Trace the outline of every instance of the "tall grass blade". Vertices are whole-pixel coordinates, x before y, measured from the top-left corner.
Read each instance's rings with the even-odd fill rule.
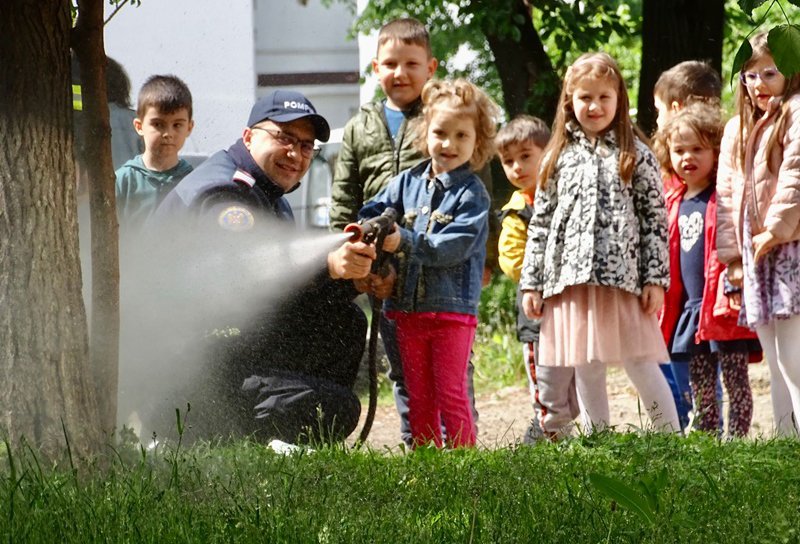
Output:
[[[644,497],[632,487],[617,479],[596,473],[591,473],[588,477],[591,484],[599,491],[618,503],[621,506],[627,509],[637,515],[649,525],[655,524],[655,513],[645,497]]]

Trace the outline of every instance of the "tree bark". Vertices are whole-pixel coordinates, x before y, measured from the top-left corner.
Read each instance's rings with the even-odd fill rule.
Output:
[[[80,65],[84,121],[85,155],[82,159],[89,181],[91,225],[92,309],[91,313],[90,362],[97,393],[103,432],[111,433],[116,426],[119,361],[119,253],[118,226],[115,198],[115,178],[111,152],[111,137],[105,72],[106,68],[103,34],[103,12],[104,4],[102,0],[78,0],[79,14],[73,34],[73,47]]]
[[[85,456],[97,452],[102,442],[94,387],[89,377],[86,319],[81,292],[81,277],[78,248],[70,82],[69,40],[71,21],[69,2],[62,0],[5,0],[0,21],[0,190],[0,427],[14,445],[24,440],[35,445],[48,457],[62,453],[68,439],[73,455]]]
[[[699,60],[709,62],[717,71],[721,72],[723,38],[723,29],[725,17],[724,0],[643,0],[642,56],[638,102],[638,125],[648,134],[654,130],[656,116],[653,101],[653,88],[661,73],[678,63],[687,60]]]
[[[484,31],[491,50],[495,58],[495,62],[501,82],[506,111],[510,119],[521,113],[529,113],[540,117],[549,123],[553,119],[560,89],[557,75],[532,22],[531,9],[524,0],[515,0],[513,6],[514,15],[520,15],[522,23],[516,24],[521,38],[517,41],[510,36],[493,34],[489,29]]]

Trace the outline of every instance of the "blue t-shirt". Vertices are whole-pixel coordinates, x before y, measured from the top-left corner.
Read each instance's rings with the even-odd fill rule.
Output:
[[[710,186],[705,190],[691,198],[685,199],[680,203],[678,223],[680,235],[680,260],[681,278],[687,298],[687,306],[700,305],[703,296],[704,282],[704,264],[705,252],[704,225],[707,206],[714,187]]]
[[[400,110],[396,110],[390,107],[384,102],[384,111],[390,134],[393,140],[395,139],[406,116],[406,113]]]

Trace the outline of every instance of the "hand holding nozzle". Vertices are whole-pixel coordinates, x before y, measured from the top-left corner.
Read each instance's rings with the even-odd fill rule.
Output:
[[[371,276],[377,276],[381,278],[392,276],[392,284],[394,280],[387,258],[389,253],[398,247],[400,235],[395,227],[397,212],[392,208],[387,208],[380,216],[350,224],[345,227],[344,232],[351,233],[350,243],[360,242],[374,247],[377,253],[376,259],[373,264]],[[383,292],[387,289],[384,285],[381,289],[367,289],[372,293],[384,295],[380,298],[386,298]],[[386,238],[391,235],[392,239],[390,244],[386,244]],[[387,291],[391,292],[391,284]],[[379,282],[382,286],[384,282]]]
[[[397,216],[397,212],[392,208],[387,208],[380,216],[369,219],[363,219],[356,223],[348,224],[343,231],[351,234],[350,242],[354,242],[361,241],[370,245],[374,244],[379,238],[383,239],[389,234],[394,231]],[[378,250],[382,249],[379,245]]]
[[[365,278],[354,280],[355,285],[358,291],[362,293],[367,293],[373,296],[377,299],[382,300],[389,298],[392,294],[397,275],[395,270],[391,263],[387,263],[383,271],[384,275],[377,273],[369,273]]]

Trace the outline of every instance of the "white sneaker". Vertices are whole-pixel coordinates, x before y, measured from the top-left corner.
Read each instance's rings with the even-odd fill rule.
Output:
[[[268,447],[277,453],[285,455],[289,455],[303,451],[308,452],[313,452],[314,450],[310,448],[300,446],[282,441],[277,439],[273,439],[267,446]]]

